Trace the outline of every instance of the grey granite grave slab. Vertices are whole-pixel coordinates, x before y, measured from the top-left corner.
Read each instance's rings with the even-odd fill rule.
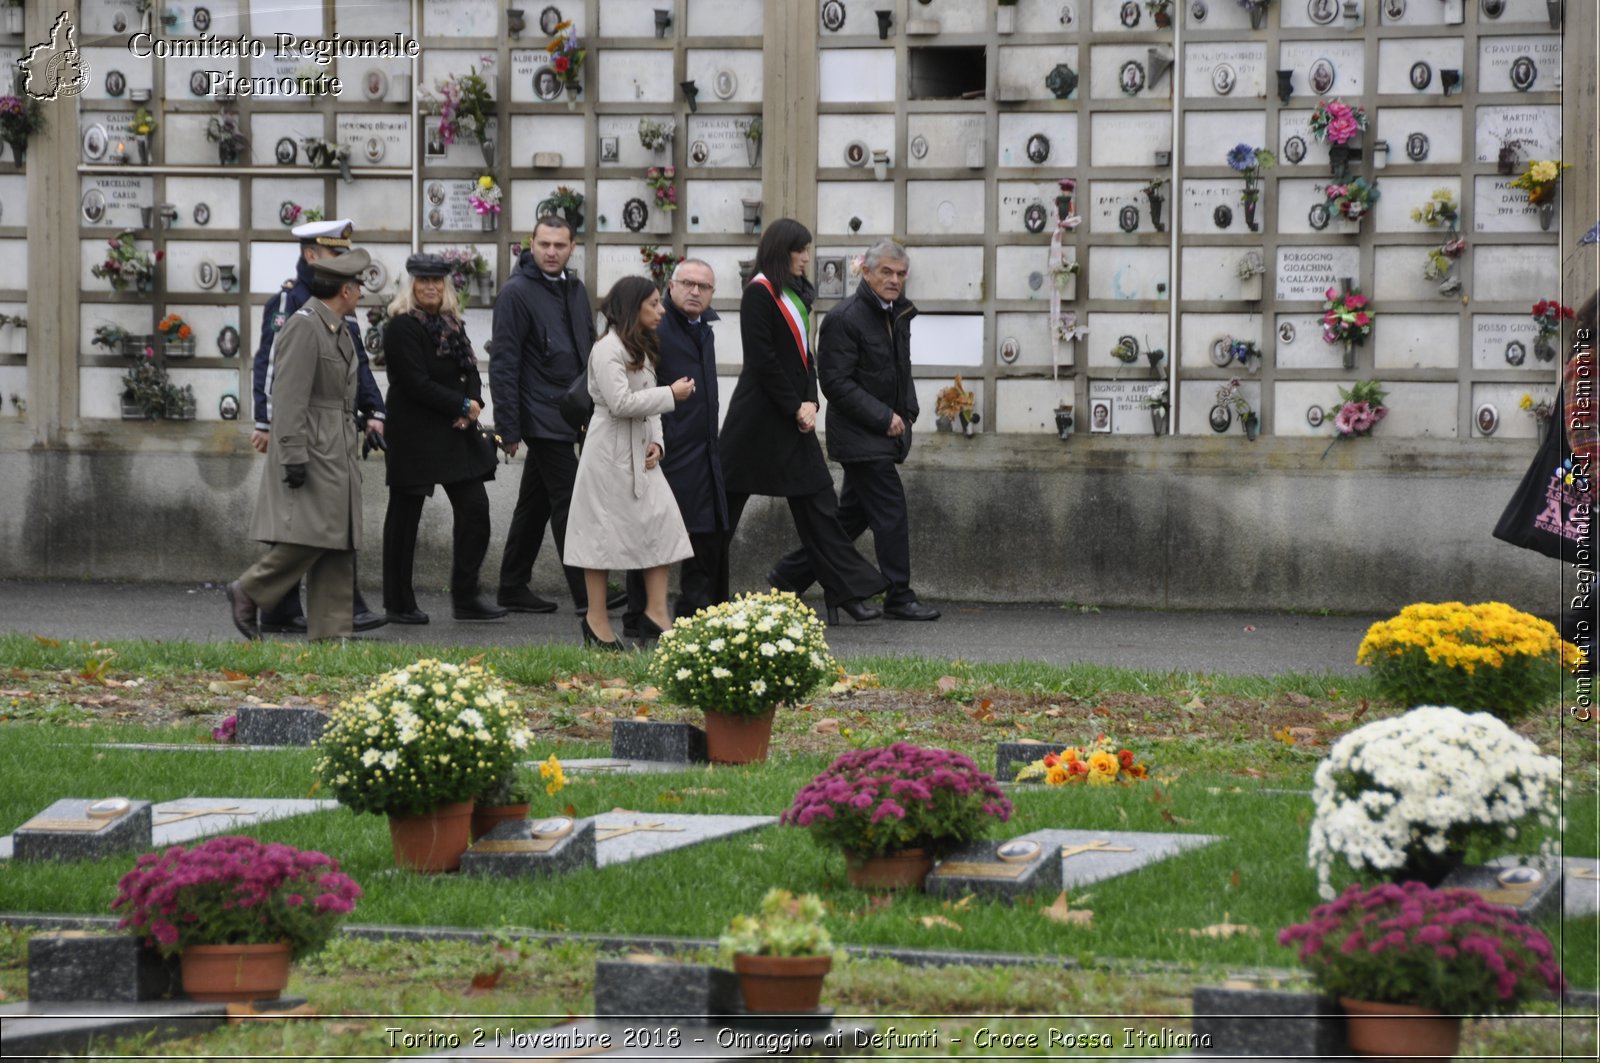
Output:
[[[924,883],[924,890],[931,895],[954,898],[972,894],[982,898],[1011,903],[1020,897],[1044,890],[1059,891],[1062,886],[1062,862],[1050,848],[1042,844],[1038,858],[1028,862],[1004,862],[995,855],[999,842],[988,841],[969,844],[951,853],[935,867]]]
[[[152,807],[149,801],[132,801],[128,811],[113,819],[91,819],[85,812],[97,799],[91,798],[65,798],[55,802],[42,812],[18,827],[12,836],[12,856],[19,861],[68,861],[91,860],[126,852],[143,852],[152,845]]]
[[[1209,1039],[1202,1050],[1208,1055],[1314,1059],[1346,1054],[1343,1013],[1335,1000],[1313,994],[1251,989],[1196,987],[1193,992],[1192,1032]]]
[[[1564,918],[1577,918],[1600,913],[1600,859],[1576,857],[1562,857],[1563,879],[1560,885],[1562,894],[1562,913]],[[1526,858],[1518,856],[1504,856],[1490,860],[1490,867],[1518,866],[1526,862]]]
[[[855,1057],[868,1051],[876,1032],[874,1025],[840,1020],[822,1029],[797,1031],[791,1026],[766,1030],[723,1025],[675,1025],[646,1016],[627,1021],[591,1019],[543,1029],[514,1020],[480,1023],[486,1040],[482,1047],[466,1047],[467,1038],[457,1035],[464,1045],[429,1054],[416,1054],[416,1050],[436,1047],[426,1043],[389,1045],[405,1054],[392,1056],[393,1063],[419,1063],[458,1059],[551,1061],[568,1059],[603,1060],[668,1059],[686,1063],[735,1059],[830,1058]]]
[[[1051,753],[1058,754],[1068,748],[1071,743],[1048,743],[1038,742],[1009,741],[998,743],[996,749],[996,766],[994,777],[1001,781],[1012,781],[1017,771],[1029,764],[1042,758]]]
[[[695,764],[707,762],[706,737],[703,729],[688,723],[645,720],[615,720],[612,733],[612,756],[617,759]]]
[[[1539,875],[1538,882],[1526,885],[1505,884],[1498,879],[1511,868],[1523,866],[1514,860],[1510,865],[1487,866],[1483,865],[1462,866],[1451,871],[1438,886],[1442,889],[1465,889],[1476,893],[1488,902],[1509,908],[1523,921],[1537,921],[1560,911],[1562,907],[1562,876],[1552,869],[1526,868],[1525,873]]]
[[[1062,852],[1062,888],[1070,888],[1122,875],[1174,856],[1186,850],[1206,846],[1222,839],[1218,836],[1195,834],[1045,829],[1024,834],[1020,838],[1039,842],[1047,851],[1054,848]]]
[[[653,956],[616,960],[598,960],[596,964],[594,992],[596,1018],[626,1018],[645,1015],[664,1024],[704,1023],[709,1016],[731,1016],[743,1010],[743,1000],[737,975],[733,971],[702,964],[679,963]]]
[[[152,823],[148,836],[134,850],[139,851],[185,843],[200,837],[236,831],[254,824],[338,808],[338,802],[333,800],[243,798],[225,797],[192,797],[158,804],[147,810]],[[14,836],[0,838],[0,860],[13,858]]]
[[[575,870],[596,867],[596,847],[593,821],[581,819],[567,836],[551,840],[532,838],[532,821],[524,819],[500,824],[472,844],[461,858],[461,873],[510,877],[536,877],[564,874]]]
[[[312,708],[272,706],[240,706],[236,711],[235,743],[257,746],[310,746],[320,739],[330,718],[321,711]]]
[[[202,1034],[228,1022],[227,1003],[175,1000],[107,1004],[103,1002],[26,1002],[0,1006],[0,1040],[6,1060],[29,1061],[71,1056],[77,1059],[94,1047],[101,1048],[116,1038],[139,1037],[146,1044]],[[274,1001],[255,1001],[251,1006],[259,1012],[291,1010],[306,1003],[305,997],[284,997]]]
[[[28,997],[30,1001],[114,1001],[125,1002],[158,1000],[181,995],[181,982],[176,959],[164,959],[153,949],[145,947],[140,937],[130,934],[106,935],[83,931],[64,931],[33,936],[28,942]]]
[[[569,775],[596,774],[654,773],[685,771],[687,765],[683,762],[663,761],[628,760],[613,758],[579,758],[561,761],[564,772]]]
[[[595,817],[598,866],[602,867],[643,858],[764,827],[777,822],[777,816],[700,815],[623,812],[612,812]]]

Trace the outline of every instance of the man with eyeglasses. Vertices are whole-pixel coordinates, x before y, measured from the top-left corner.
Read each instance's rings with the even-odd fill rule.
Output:
[[[661,467],[676,497],[695,555],[681,563],[678,595],[672,608],[675,620],[727,599],[729,576],[727,546],[729,524],[718,442],[719,405],[716,370],[715,339],[710,324],[719,318],[710,305],[716,280],[710,264],[692,257],[677,263],[664,301],[666,312],[658,328],[660,363],[656,371],[658,381],[689,377],[694,385],[690,396],[661,418],[664,443]],[[639,638],[645,598],[641,574],[632,571],[627,577],[628,606],[623,618],[625,636]]]

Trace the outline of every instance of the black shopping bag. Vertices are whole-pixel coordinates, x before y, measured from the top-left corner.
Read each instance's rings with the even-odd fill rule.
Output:
[[[1584,493],[1575,486],[1566,483],[1566,475],[1572,467],[1572,456],[1563,429],[1565,422],[1564,395],[1558,390],[1549,429],[1530,467],[1511,498],[1492,533],[1498,539],[1539,552],[1553,559],[1575,556],[1579,542],[1587,533],[1590,516]]]

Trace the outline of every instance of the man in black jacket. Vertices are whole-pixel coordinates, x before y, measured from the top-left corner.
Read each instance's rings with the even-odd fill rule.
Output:
[[[655,377],[663,382],[689,376],[695,385],[690,396],[661,418],[664,448],[661,467],[675,496],[695,554],[681,563],[679,594],[673,608],[674,619],[685,617],[706,606],[726,601],[729,595],[728,540],[729,522],[718,441],[719,406],[715,340],[710,324],[719,317],[710,307],[715,281],[713,268],[701,259],[680,260],[673,273],[665,302],[666,312],[658,328],[660,360]],[[629,603],[623,618],[625,636],[641,638],[638,623],[646,604],[641,574],[630,571],[627,582]]]
[[[512,456],[526,443],[526,462],[501,564],[497,602],[511,611],[543,613],[556,610],[556,603],[533,594],[528,585],[548,521],[552,528],[558,553],[564,557],[567,516],[577,469],[576,433],[560,415],[560,403],[571,382],[585,372],[590,349],[595,341],[593,314],[585,285],[565,268],[575,246],[572,226],[558,215],[538,218],[529,250],[525,250],[494,303],[489,374],[496,428],[507,453]],[[579,613],[587,608],[587,597],[582,569],[564,568]]]
[[[839,522],[853,539],[871,526],[879,569],[890,585],[885,595],[884,615],[894,619],[924,621],[939,619],[939,611],[919,602],[910,585],[909,523],[904,491],[896,467],[908,455],[919,410],[911,372],[909,344],[910,322],[918,310],[903,294],[909,267],[905,247],[883,238],[866,251],[863,278],[856,291],[828,312],[822,325],[817,354],[819,384],[828,401],[825,424],[828,455],[845,469],[839,507]],[[803,548],[784,557],[768,579],[779,590],[804,591],[815,579]]]

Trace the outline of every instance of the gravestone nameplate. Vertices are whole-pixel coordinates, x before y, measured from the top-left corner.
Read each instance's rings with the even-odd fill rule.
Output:
[[[1563,917],[1569,919],[1591,916],[1600,911],[1600,859],[1580,857],[1563,857],[1561,861],[1564,879],[1560,884],[1560,891],[1563,896]],[[1504,856],[1491,861],[1491,867],[1497,869],[1522,866],[1525,858],[1514,856]]]
[[[462,874],[483,874],[504,877],[534,877],[565,874],[577,869],[596,867],[596,834],[593,820],[584,820],[563,836],[552,838],[535,837],[534,830],[538,822],[524,819],[500,824],[478,840],[461,857]]]
[[[1275,275],[1277,301],[1323,301],[1328,287],[1337,287],[1339,277],[1359,275],[1360,249],[1355,247],[1301,246],[1279,247]]]
[[[1035,741],[998,742],[996,749],[996,765],[994,776],[998,781],[1011,781],[1022,767],[1039,760],[1049,754],[1059,754],[1068,747],[1068,743],[1047,743]]]
[[[96,799],[65,798],[55,802],[41,813],[18,827],[12,837],[13,857],[20,861],[75,860],[93,860],[120,853],[146,850],[152,846],[152,804],[147,801],[130,801],[125,811],[113,818],[94,818],[88,813]]]
[[[1196,834],[1068,830],[1046,829],[1022,835],[1021,839],[1036,841],[1048,851],[1058,849],[1062,859],[1062,887],[1069,889],[1125,874],[1177,855],[1186,850],[1205,846],[1221,840],[1219,836]]]
[[[1562,909],[1562,874],[1523,864],[1509,864],[1501,866],[1464,866],[1451,871],[1440,884],[1440,889],[1465,889],[1477,894],[1489,903],[1509,908],[1525,921],[1536,922]]]
[[[1052,848],[1025,838],[1003,843],[978,842],[963,846],[949,854],[925,879],[924,889],[929,895],[957,898],[970,894],[1010,904],[1021,896],[1044,890],[1057,891],[1061,888],[1063,862]],[[1009,846],[1018,850],[1018,860],[1005,859],[1003,855]],[[1025,849],[1032,853],[1033,859],[1027,859]]]
[[[328,716],[314,708],[271,706],[240,706],[236,711],[235,741],[242,745],[273,746],[311,746],[321,737],[328,723]]]
[[[650,814],[635,812],[612,812],[594,818],[597,865],[602,867],[643,858],[758,829],[777,822],[777,816]]]

